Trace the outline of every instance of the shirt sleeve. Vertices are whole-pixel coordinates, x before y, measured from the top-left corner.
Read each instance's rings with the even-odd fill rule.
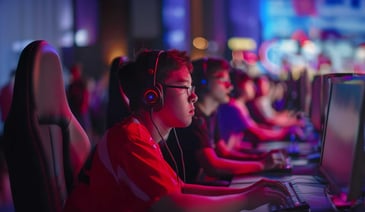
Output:
[[[222,140],[223,138],[226,142],[232,134],[244,131],[247,127],[247,117],[244,116],[235,106],[228,104],[224,104],[219,107],[218,112],[218,120],[219,130]]]
[[[155,201],[168,193],[181,191],[181,183],[179,178],[163,158],[161,151],[157,143],[153,141],[149,133],[137,125],[133,125],[128,128],[128,133],[114,132],[108,135],[108,139],[110,155],[110,159],[112,162],[113,170],[116,170],[116,174],[119,181],[130,189],[134,194],[147,201]]]

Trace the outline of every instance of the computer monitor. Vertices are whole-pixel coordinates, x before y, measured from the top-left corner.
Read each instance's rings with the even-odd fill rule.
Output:
[[[321,135],[322,135],[324,124],[326,117],[328,102],[330,88],[330,84],[332,79],[340,79],[342,81],[356,75],[349,72],[340,72],[338,73],[331,73],[315,75],[312,81],[311,86],[311,94],[310,115],[310,119],[313,126],[316,131]]]
[[[364,170],[363,166],[364,156],[364,107],[365,80],[355,77],[350,80],[336,79],[331,81],[326,121],[322,138],[323,142],[320,165],[320,171],[328,181],[329,185],[329,191],[336,197],[341,197],[335,201],[344,200],[341,204],[353,201],[362,196],[363,189]]]
[[[323,76],[321,75],[315,75],[313,79],[311,85],[311,94],[310,115],[310,120],[313,125],[314,129],[318,132],[322,132],[322,119],[321,121],[322,116],[321,112],[322,94],[322,84]]]
[[[325,74],[323,75],[322,90],[322,104],[321,106],[322,116],[321,118],[324,123],[327,118],[327,113],[329,98],[331,83],[333,81],[338,81],[340,82],[349,80],[362,76],[357,74],[349,72],[340,72],[336,73],[331,73]]]

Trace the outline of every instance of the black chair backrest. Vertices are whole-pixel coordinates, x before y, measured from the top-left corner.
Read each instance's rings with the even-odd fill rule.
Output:
[[[8,168],[13,200],[16,211],[62,211],[64,203],[77,175],[90,152],[90,142],[86,134],[71,112],[66,97],[61,64],[57,51],[45,41],[39,40],[31,43],[23,49],[19,59],[16,72],[12,105],[4,127],[4,150]]]

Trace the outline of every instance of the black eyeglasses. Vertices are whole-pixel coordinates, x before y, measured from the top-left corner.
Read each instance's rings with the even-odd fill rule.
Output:
[[[162,84],[164,87],[171,88],[186,89],[187,91],[188,96],[191,96],[195,91],[195,86],[180,86],[174,85]]]

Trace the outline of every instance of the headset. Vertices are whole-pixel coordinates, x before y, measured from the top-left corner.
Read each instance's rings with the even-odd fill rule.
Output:
[[[164,102],[162,85],[161,84],[157,82],[157,76],[158,64],[160,56],[164,51],[160,50],[157,54],[155,61],[155,64],[153,69],[148,69],[148,74],[152,74],[153,76],[153,80],[152,87],[151,87],[147,89],[146,90],[143,95],[143,101],[147,108],[148,109],[152,111],[159,111],[162,107]]]
[[[146,89],[146,90],[143,95],[143,99],[145,104],[150,111],[150,115],[151,115],[153,111],[157,111],[161,109],[163,105],[164,101],[163,96],[163,89],[161,83],[157,83],[157,76],[158,64],[160,55],[165,52],[163,50],[159,50],[157,54],[155,61],[155,64],[153,69],[148,69],[148,74],[153,74],[153,86],[150,88]],[[162,140],[162,144],[165,145],[166,149],[174,164],[177,178],[178,178],[179,174],[179,170],[177,164],[177,163],[170,149],[162,135],[156,124],[151,117],[152,123],[157,131]],[[186,178],[185,175],[185,165],[183,157],[183,153],[175,128],[173,128],[173,130],[177,144],[180,153],[182,169],[182,178],[184,182]]]
[[[209,82],[208,81],[208,73],[209,58],[207,57],[205,57],[198,60],[193,61],[194,70],[192,75],[193,77],[193,83],[195,84],[196,88],[196,92],[198,95],[198,96],[206,93],[209,91],[208,87]]]
[[[208,57],[204,57],[202,60],[202,78],[200,79],[200,83],[202,86],[206,86],[208,83],[207,77],[208,63],[209,58]]]

